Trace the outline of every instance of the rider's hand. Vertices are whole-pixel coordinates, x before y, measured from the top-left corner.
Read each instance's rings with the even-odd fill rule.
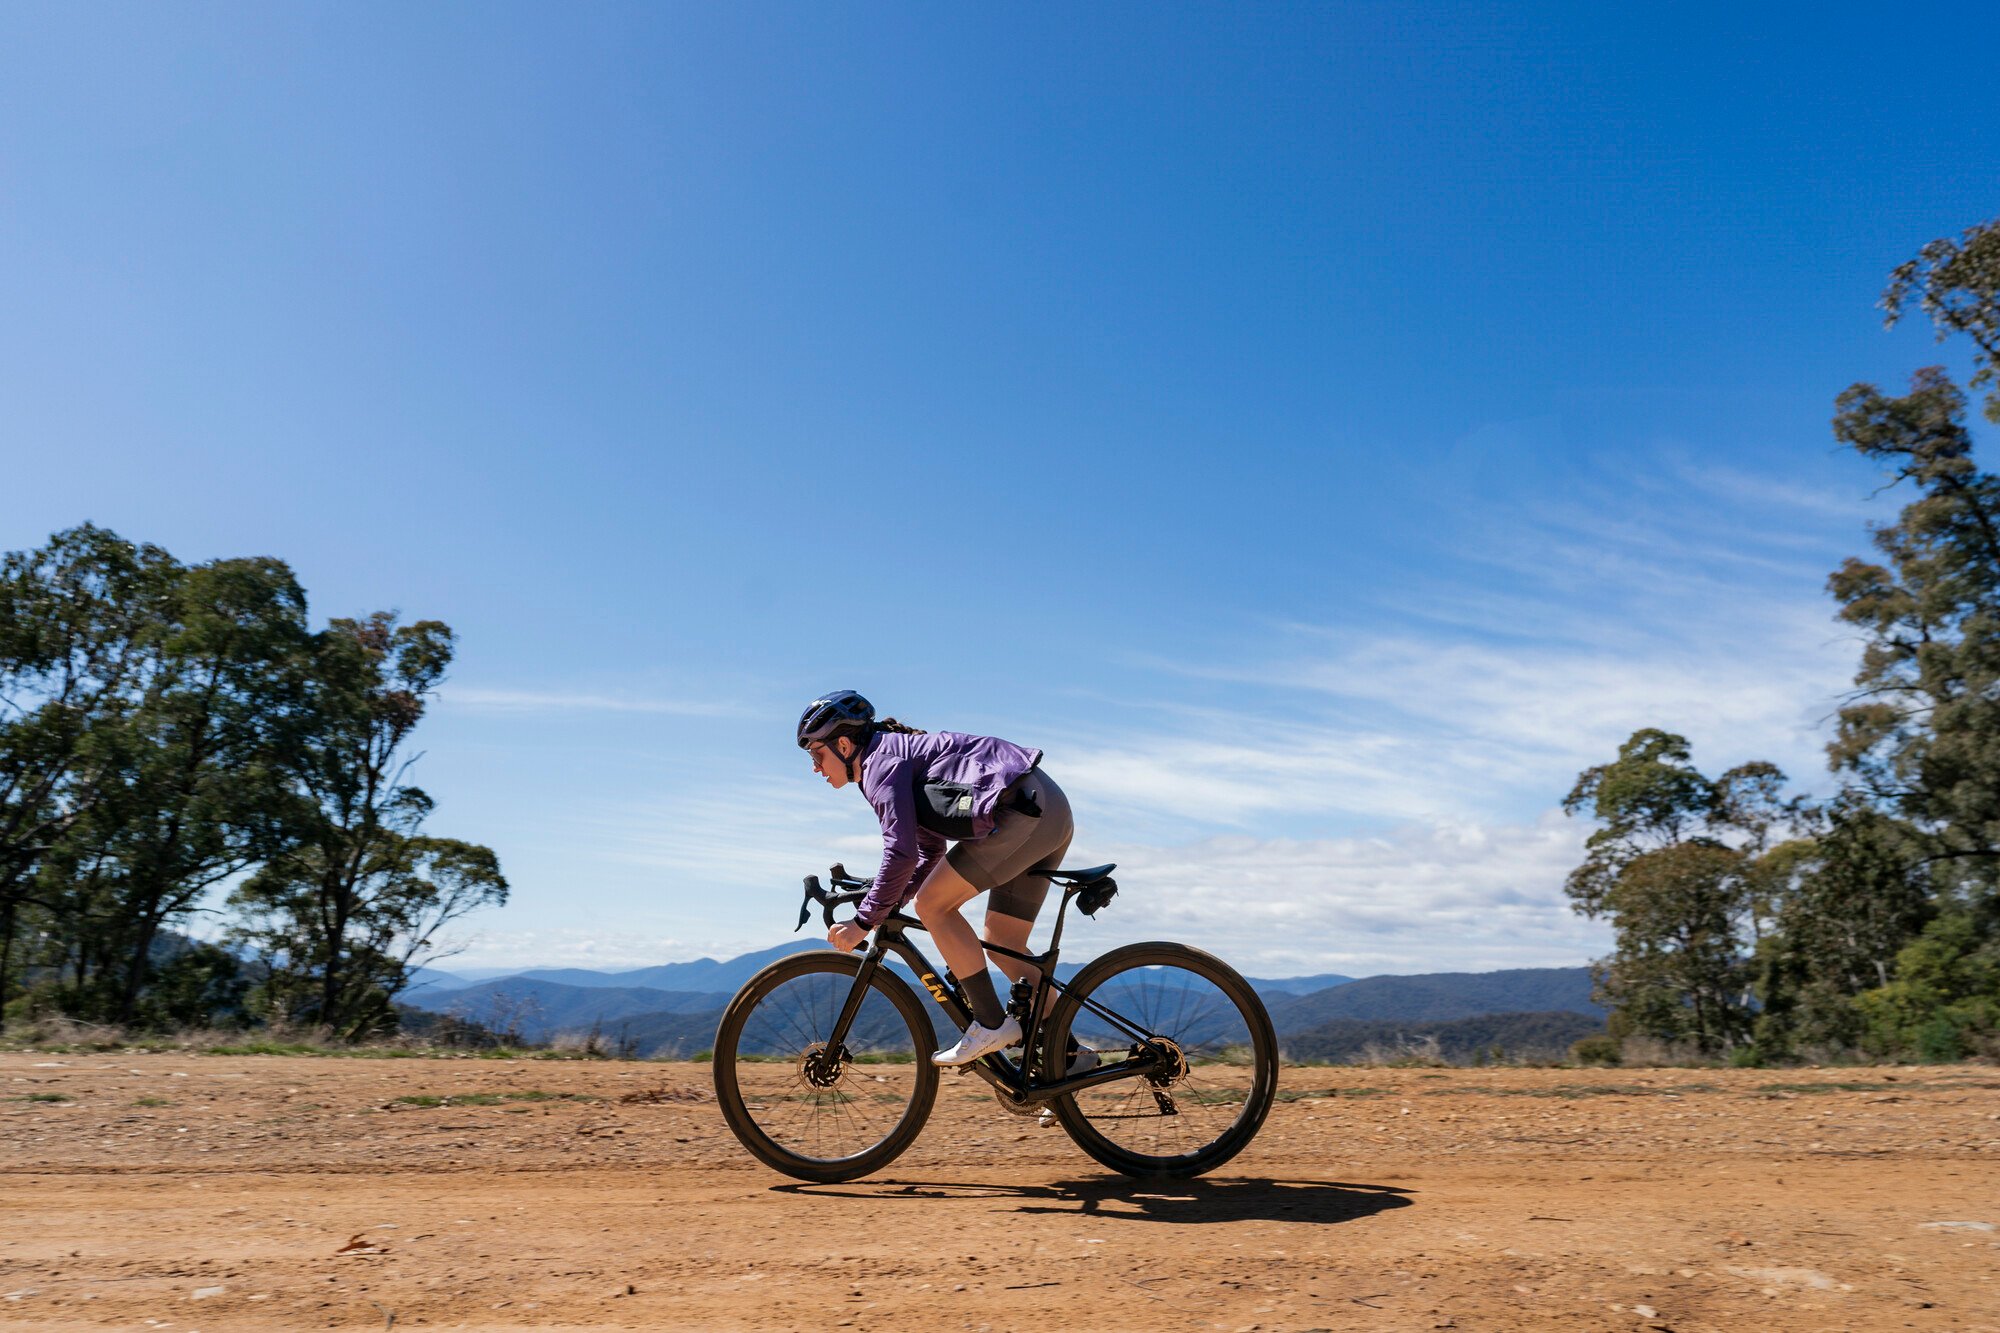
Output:
[[[829,942],[843,953],[851,952],[867,939],[867,931],[853,922],[843,922],[832,927],[827,936]]]

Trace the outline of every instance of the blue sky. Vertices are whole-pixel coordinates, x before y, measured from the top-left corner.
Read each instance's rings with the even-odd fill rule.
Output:
[[[2000,21],[1968,7],[1607,11],[1601,6],[87,6],[15,4],[0,12],[0,543],[19,549],[86,518],[192,559],[272,553],[295,565],[321,617],[392,607],[455,627],[461,658],[421,737],[437,831],[493,844],[514,884],[514,903],[462,931],[460,963],[631,966],[764,946],[784,932],[798,875],[875,851],[866,806],[818,786],[789,742],[803,700],[848,685],[919,726],[991,732],[1043,748],[1080,812],[1077,860],[1119,859],[1128,893],[1084,941],[1183,934],[1264,973],[1413,971],[1580,962],[1606,947],[1558,891],[1584,831],[1554,810],[1576,773],[1644,724],[1685,732],[1708,770],[1765,756],[1822,793],[1824,723],[1855,659],[1821,584],[1895,506],[1827,432],[1833,394],[1952,356],[1915,326],[1884,333],[1873,305],[1889,269],[1927,241],[2000,213],[2000,124],[1983,81],[1884,59],[1920,32],[1967,53],[2000,47]]]

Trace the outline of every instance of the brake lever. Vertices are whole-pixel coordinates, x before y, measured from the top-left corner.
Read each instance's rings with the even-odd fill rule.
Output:
[[[815,901],[821,905],[823,921],[830,931],[836,923],[832,914],[836,907],[856,903],[865,896],[865,890],[829,894],[821,884],[817,875],[804,876],[804,900],[801,905],[798,923],[794,928],[794,933],[803,928],[810,919],[811,906]],[[838,875],[843,869],[837,865],[832,870]]]
[[[798,922],[794,929],[794,934],[808,923],[812,902],[817,901],[826,904],[826,895],[816,875],[807,875],[804,879],[805,898],[801,905]],[[831,907],[826,906],[826,914],[830,919]]]

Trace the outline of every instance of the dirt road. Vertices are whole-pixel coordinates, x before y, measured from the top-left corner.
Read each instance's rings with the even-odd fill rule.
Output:
[[[473,1060],[0,1054],[0,1329],[264,1330],[325,1328],[860,1329],[1878,1329],[2000,1329],[2000,1070],[1964,1067],[1810,1072],[1286,1069],[1272,1120],[1251,1150],[1214,1177],[1164,1188],[1106,1175],[1056,1131],[1005,1115],[971,1079],[948,1078],[932,1123],[911,1153],[878,1177],[844,1186],[798,1186],[752,1163],[720,1124],[704,1066]]]

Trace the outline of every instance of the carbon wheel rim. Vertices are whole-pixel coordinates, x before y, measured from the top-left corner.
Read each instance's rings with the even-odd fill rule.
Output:
[[[870,986],[839,1049],[830,1047],[828,1038],[854,982],[852,970],[807,973],[784,978],[756,999],[746,1015],[735,1043],[735,1081],[743,1109],[756,1131],[781,1152],[807,1161],[836,1162],[861,1155],[891,1138],[918,1109],[918,1059],[930,1053],[917,1048],[904,1015],[886,995]]]
[[[1162,1164],[1195,1161],[1214,1145],[1231,1137],[1245,1119],[1254,1117],[1258,1078],[1255,1024],[1221,985],[1189,967],[1170,963],[1126,968],[1103,979],[1090,996],[1146,1032],[1162,1064],[1156,1074],[1104,1084],[1075,1093],[1071,1101],[1086,1130],[1120,1154]],[[1144,1049],[1132,1037],[1085,1007],[1071,1020],[1069,1033],[1108,1062],[1135,1057]]]

